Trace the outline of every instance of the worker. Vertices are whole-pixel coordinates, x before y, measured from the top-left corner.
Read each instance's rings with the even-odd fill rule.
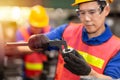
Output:
[[[22,27],[19,29],[18,30],[16,34],[16,40],[20,42],[22,41],[26,41],[24,42],[28,41],[28,39],[31,35],[36,34],[45,33],[50,31],[51,29],[49,25],[49,18],[47,13],[44,7],[40,5],[36,5],[32,7],[30,11],[30,14],[28,19],[29,23],[29,26],[27,27]],[[23,63],[24,61],[23,69],[24,75],[23,80],[32,80],[37,77],[39,78],[39,77],[42,73],[44,67],[43,62],[47,60],[47,58],[45,54],[41,53],[38,54],[37,52],[33,52],[27,47],[20,46],[19,45],[18,50],[22,52],[26,53],[28,54],[23,55]]]
[[[69,47],[73,48],[73,52],[72,52],[68,54],[62,54],[64,55],[59,54],[58,63],[57,67],[56,76],[55,80],[79,80],[80,76],[85,76],[83,75],[91,76],[105,80],[117,79],[120,78],[120,50],[120,39],[112,33],[109,26],[105,21],[106,17],[109,15],[110,11],[110,4],[114,1],[112,0],[75,0],[75,2],[71,5],[76,6],[78,6],[77,12],[79,17],[81,21],[81,24],[74,26],[76,25],[68,25],[66,24],[62,25],[55,29],[51,32],[44,35],[44,38],[43,37],[41,34],[32,36],[29,38],[29,48],[30,46],[32,50],[36,49],[44,44],[45,44],[45,41],[43,43],[41,39],[45,39],[46,40],[46,43],[48,42],[46,39],[49,38],[50,40],[61,39],[59,40],[63,39],[66,40],[67,43]],[[35,40],[36,38],[37,40],[37,41]],[[79,56],[78,54],[79,52]],[[83,55],[83,59],[82,57]]]

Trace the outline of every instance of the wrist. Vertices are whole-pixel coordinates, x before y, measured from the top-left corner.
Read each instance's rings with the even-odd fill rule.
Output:
[[[97,78],[98,77],[97,72],[92,69],[91,68],[91,73],[90,71],[89,76],[92,76]]]
[[[103,79],[112,80],[112,77],[104,75],[105,74],[100,74],[95,71],[96,70],[91,69],[91,73],[90,71],[89,76],[92,76],[99,79]]]

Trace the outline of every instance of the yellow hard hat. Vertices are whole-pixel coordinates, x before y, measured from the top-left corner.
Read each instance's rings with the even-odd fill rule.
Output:
[[[84,3],[84,2],[95,1],[95,0],[75,0],[75,2],[72,4],[72,6],[75,6],[81,3]],[[104,0],[107,1],[108,3],[112,3],[113,2],[113,0]],[[98,0],[98,1],[101,1],[101,0]],[[102,0],[103,1],[103,0]]]
[[[33,26],[38,28],[47,27],[49,24],[49,18],[46,11],[44,7],[39,5],[35,5],[37,6],[33,6],[31,9],[29,17],[29,23]]]

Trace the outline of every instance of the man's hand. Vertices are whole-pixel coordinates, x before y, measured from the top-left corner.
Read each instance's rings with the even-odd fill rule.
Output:
[[[47,49],[49,40],[45,35],[41,34],[36,34],[38,35],[33,35],[29,38],[28,43],[30,49],[34,51],[45,51],[43,50]]]
[[[70,51],[69,50],[67,54],[67,50],[66,53],[64,50],[63,53],[63,57],[65,62],[64,67],[66,68],[73,73],[77,75],[87,75],[91,72],[91,68],[86,62],[82,56],[76,51],[73,49]]]

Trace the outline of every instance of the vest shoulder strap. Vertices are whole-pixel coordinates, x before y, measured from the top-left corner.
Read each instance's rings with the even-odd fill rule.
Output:
[[[29,33],[28,33],[26,28],[21,28],[20,31],[25,41],[27,41],[30,36]]]

